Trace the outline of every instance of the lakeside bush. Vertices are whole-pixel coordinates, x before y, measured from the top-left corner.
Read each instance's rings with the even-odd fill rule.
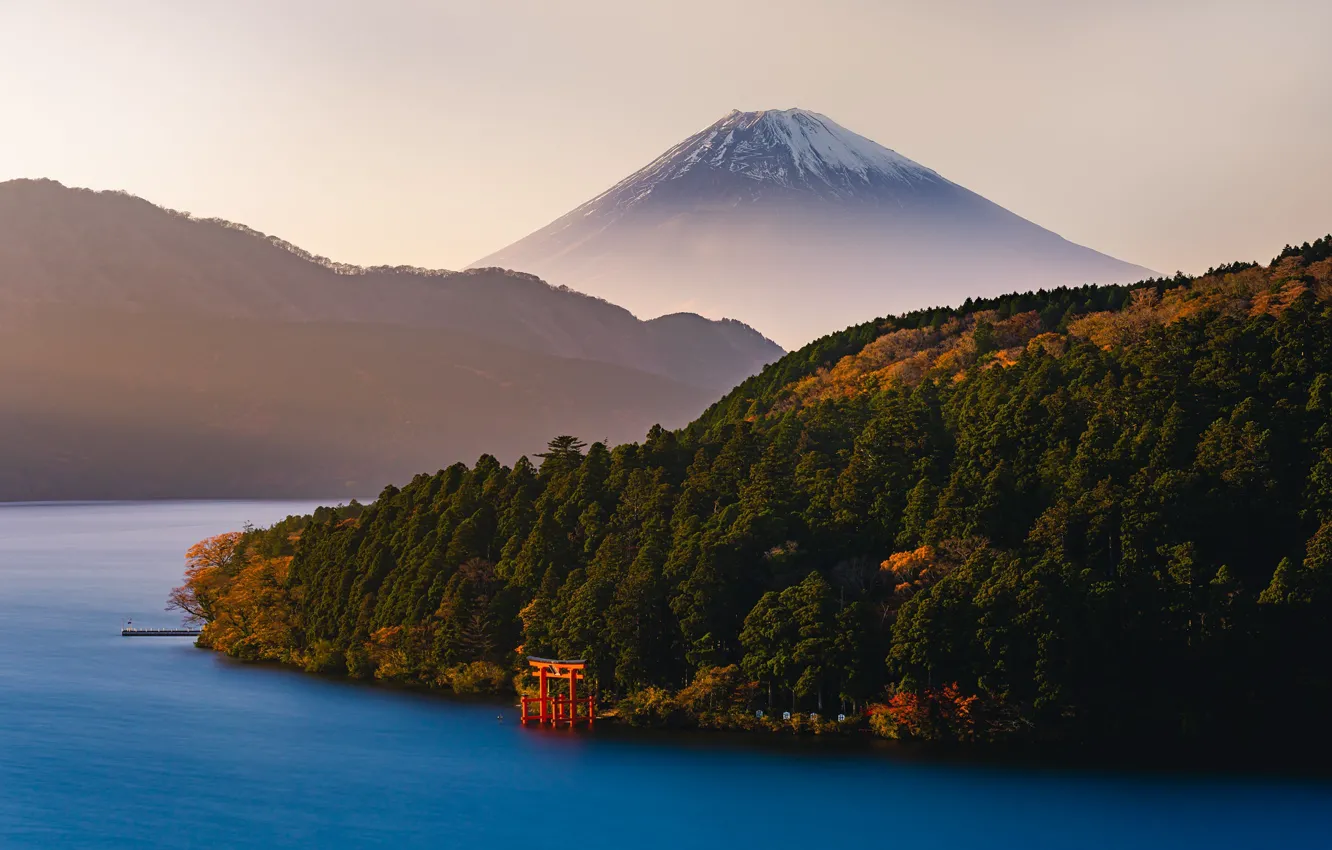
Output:
[[[476,661],[466,664],[460,664],[447,669],[445,677],[448,685],[454,692],[462,694],[500,694],[510,690],[512,676],[509,671],[497,664],[487,661]]]

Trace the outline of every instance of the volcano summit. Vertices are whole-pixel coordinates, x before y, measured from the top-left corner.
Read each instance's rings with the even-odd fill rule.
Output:
[[[1069,284],[1123,282],[1152,276],[1153,272],[1073,243],[985,199],[924,166],[844,128],[819,113],[790,109],[731,113],[667,151],[650,164],[554,222],[475,264],[519,269],[618,303],[645,317],[684,310],[743,319],[789,348],[874,315],[957,302],[966,297]]]

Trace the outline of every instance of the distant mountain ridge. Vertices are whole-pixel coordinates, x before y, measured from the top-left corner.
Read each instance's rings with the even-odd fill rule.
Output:
[[[705,320],[644,321],[606,300],[547,284],[534,275],[497,269],[454,271],[337,263],[239,224],[169,211],[126,193],[68,189],[55,181],[0,182],[0,303],[66,303],[120,310],[171,312],[269,320],[362,322],[448,329],[538,352],[627,366],[713,390],[727,390],[785,352],[744,323]]]
[[[967,297],[1066,284],[1130,282],[1155,273],[1073,243],[1010,212],[912,160],[848,130],[820,114],[800,109],[733,112],[674,146],[641,170],[541,229],[474,264],[525,269],[552,281],[615,300],[644,315],[686,309],[713,315],[738,315],[791,348],[864,317],[957,302]]]

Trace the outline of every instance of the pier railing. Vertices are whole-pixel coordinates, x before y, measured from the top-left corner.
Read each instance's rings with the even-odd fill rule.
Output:
[[[127,627],[121,629],[121,635],[126,637],[137,636],[182,637],[198,637],[201,633],[201,629],[183,628],[145,628]]]

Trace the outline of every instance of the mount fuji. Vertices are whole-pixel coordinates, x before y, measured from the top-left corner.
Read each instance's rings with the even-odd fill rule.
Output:
[[[1156,273],[1069,241],[1009,211],[912,160],[844,128],[821,114],[799,109],[731,113],[673,147],[644,168],[545,227],[474,264],[518,269],[625,306],[642,317],[690,310],[710,317],[739,317],[789,348],[876,315],[959,302],[967,297],[1054,286],[1135,281]]]

